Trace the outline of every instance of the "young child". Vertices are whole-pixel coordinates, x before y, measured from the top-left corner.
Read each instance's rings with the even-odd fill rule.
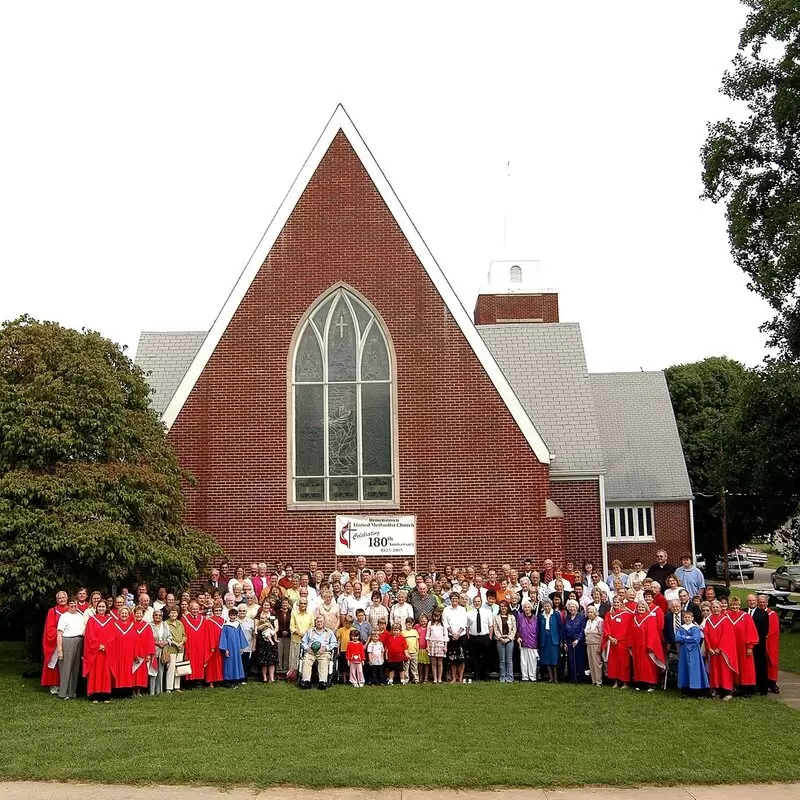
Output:
[[[238,610],[232,607],[228,613],[228,621],[223,624],[219,641],[219,650],[223,656],[223,680],[225,686],[235,688],[246,678],[243,666],[242,653],[248,644],[244,633],[238,620]]]
[[[424,612],[420,617],[419,622],[414,627],[418,635],[418,647],[419,683],[425,683],[429,680],[430,664],[430,658],[427,649],[427,635],[428,619]]]
[[[414,628],[414,621],[413,617],[408,617],[405,622],[405,629],[401,632],[406,642],[406,650],[408,654],[408,658],[403,667],[402,684],[408,684],[410,679],[415,683],[419,683],[418,664],[419,642],[420,639],[418,631]]]
[[[365,658],[365,653],[364,646],[360,640],[360,636],[357,630],[351,627],[350,634],[350,640],[346,648],[346,661],[349,667],[350,682],[354,687],[361,688],[364,686],[364,680],[363,665]]]
[[[406,640],[402,634],[402,629],[399,622],[395,622],[392,626],[392,631],[386,646],[386,658],[387,680],[388,685],[393,685],[395,678],[403,684],[407,683],[402,678],[406,663],[409,659],[409,655],[406,644]]]
[[[447,634],[443,620],[442,610],[438,608],[433,610],[431,620],[428,626],[426,636],[428,653],[430,657],[433,681],[434,684],[442,684],[443,662],[446,654],[447,642]]]
[[[370,641],[366,648],[369,667],[370,665],[370,681],[371,685],[380,685],[385,683],[384,657],[385,653],[385,649],[383,644],[380,640],[379,633],[376,631],[372,633]]]
[[[391,632],[387,629],[385,620],[379,620],[378,627],[377,631],[379,635],[379,638],[385,649],[388,647],[389,640],[391,636]]]
[[[693,611],[683,611],[683,623],[676,632],[676,642],[679,651],[678,686],[684,693],[698,696],[705,693],[710,688],[705,664],[701,650],[704,634],[700,627],[695,623]]]
[[[358,642],[362,644],[359,631],[353,627],[353,614],[347,613],[344,624],[339,627],[336,632],[338,647],[338,661],[340,680],[343,683],[347,681],[349,677],[349,663],[346,654],[349,645],[352,639],[351,633],[355,632]]]

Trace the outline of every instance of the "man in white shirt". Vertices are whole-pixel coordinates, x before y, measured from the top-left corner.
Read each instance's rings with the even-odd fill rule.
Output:
[[[143,617],[148,623],[152,623],[153,619],[153,609],[150,605],[150,599],[148,595],[144,593],[139,595],[139,605],[141,608],[143,613]]]
[[[489,679],[489,658],[493,628],[493,615],[490,608],[483,603],[480,596],[476,595],[472,601],[472,608],[467,611],[467,620],[468,650],[474,679],[485,681]]]

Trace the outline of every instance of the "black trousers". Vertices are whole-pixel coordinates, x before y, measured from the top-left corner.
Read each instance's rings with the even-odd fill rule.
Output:
[[[473,675],[473,679],[485,681],[489,678],[490,665],[489,658],[491,647],[491,642],[489,634],[477,636],[471,636],[468,641],[469,646],[468,651]]]
[[[761,642],[753,647],[753,654],[756,677],[756,688],[759,693],[766,694],[768,689],[769,683],[767,676],[767,658],[765,642]]]

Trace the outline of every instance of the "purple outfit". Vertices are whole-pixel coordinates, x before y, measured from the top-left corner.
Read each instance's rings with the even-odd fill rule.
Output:
[[[538,620],[536,616],[526,617],[522,612],[517,619],[517,632],[518,636],[521,640],[521,647],[536,649],[538,648]]]

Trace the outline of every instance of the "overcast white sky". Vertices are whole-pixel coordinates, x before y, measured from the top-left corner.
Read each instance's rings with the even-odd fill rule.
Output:
[[[342,101],[469,312],[492,259],[537,258],[560,293],[561,320],[581,322],[591,371],[654,369],[722,353],[753,365],[763,358],[764,339],[757,326],[771,315],[730,259],[722,207],[702,202],[699,154],[708,122],[733,111],[718,91],[722,73],[733,57],[745,10],[734,0],[453,3],[339,2],[4,3],[0,11],[0,108],[1,320],[24,314],[97,330],[134,350],[141,330],[208,329],[336,104]],[[509,194],[509,245],[503,248],[503,217]]]

